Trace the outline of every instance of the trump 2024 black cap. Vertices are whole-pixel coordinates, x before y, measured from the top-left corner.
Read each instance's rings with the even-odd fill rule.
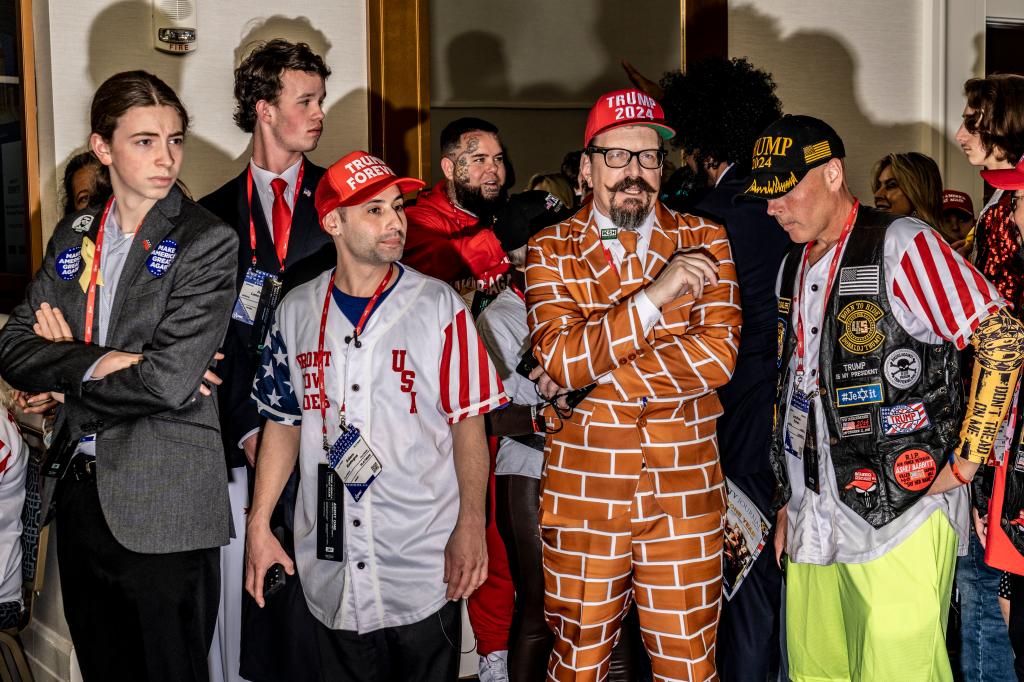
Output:
[[[742,193],[736,196],[736,200],[768,200],[780,197],[791,191],[810,170],[832,159],[845,157],[845,149],[842,141],[834,129],[822,120],[804,115],[786,115],[768,127],[755,142],[752,158],[751,182]]]

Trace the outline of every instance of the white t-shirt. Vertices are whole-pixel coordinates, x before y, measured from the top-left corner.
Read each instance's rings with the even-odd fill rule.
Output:
[[[22,513],[26,492],[26,480],[28,449],[11,415],[4,408],[0,407],[0,479],[0,603],[16,601],[22,602]]]

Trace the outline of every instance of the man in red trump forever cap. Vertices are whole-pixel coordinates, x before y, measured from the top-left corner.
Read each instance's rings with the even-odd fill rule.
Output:
[[[422,181],[398,177],[382,160],[357,150],[331,165],[318,185],[315,202],[320,222],[337,249],[337,267],[290,291],[281,303],[266,339],[252,395],[267,421],[257,462],[255,491],[247,525],[246,589],[263,607],[265,574],[276,563],[288,574],[299,572],[307,603],[315,620],[322,679],[356,682],[387,679],[414,682],[443,682],[457,677],[461,619],[458,600],[468,596],[484,581],[487,571],[484,504],[489,462],[482,415],[508,401],[461,297],[446,284],[399,265],[407,234],[402,195],[423,187]],[[301,473],[294,518],[295,565],[270,532],[269,516],[297,459]]]
[[[570,415],[548,414],[540,518],[545,576],[545,612],[556,637],[547,677],[556,680],[603,680],[625,611],[635,598],[644,642],[656,680],[715,680],[715,645],[721,595],[724,489],[716,442],[715,423],[722,410],[715,389],[729,380],[735,364],[741,315],[735,268],[724,228],[692,215],[673,212],[658,201],[665,140],[674,136],[657,101],[634,89],[602,94],[588,116],[580,172],[593,188],[593,200],[568,220],[539,232],[530,240],[526,271],[526,294],[533,353],[554,383],[573,390],[596,384]]]

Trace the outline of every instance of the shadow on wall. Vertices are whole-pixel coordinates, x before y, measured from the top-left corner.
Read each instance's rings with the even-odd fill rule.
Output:
[[[653,28],[648,14],[623,11],[621,3],[599,2],[597,16],[581,16],[578,21],[592,25],[591,43],[599,47],[601,65],[594,77],[570,87],[558,71],[560,60],[549,60],[547,71],[538,71],[534,81],[516,86],[510,82],[509,53],[505,39],[498,31],[480,30],[465,31],[451,38],[444,50],[444,64],[433,64],[432,75],[447,80],[449,100],[457,106],[432,109],[431,134],[432,173],[435,180],[441,178],[439,140],[440,131],[449,122],[463,116],[475,116],[491,121],[499,127],[503,141],[517,163],[516,174],[521,185],[536,172],[558,172],[564,153],[580,148],[588,109],[601,93],[630,86],[619,64],[630,36],[645,36],[645,55],[678,55],[678,35],[672,25]],[[678,0],[653,0],[663,7],[652,10],[659,16],[673,10],[678,18]],[[536,43],[529,50],[543,53],[557,53],[565,47]],[[639,59],[638,68],[651,70],[653,64],[667,61],[648,57]],[[524,11],[521,19],[526,23],[545,20],[541,13],[531,14]],[[536,108],[519,108],[523,102],[544,104]],[[461,106],[457,103],[488,105],[483,107]]]
[[[893,152],[920,150],[924,140],[943,139],[950,163],[961,163],[962,155],[954,139],[925,122],[883,122],[869,116],[857,93],[858,75],[861,83],[878,83],[880,79],[908,79],[908,89],[917,85],[896,67],[891,74],[861,74],[848,41],[840,34],[827,31],[800,31],[784,36],[778,20],[746,5],[729,12],[730,32],[737,40],[752,63],[773,73],[786,112],[809,114],[824,119],[835,127],[846,143],[849,182],[854,193],[869,205],[873,202],[870,186],[871,167],[880,157]],[[623,58],[636,62],[629,50],[628,35],[651,35],[654,40],[672,39],[672,32],[654,32],[637,17],[637,26],[621,24],[621,13],[615,13],[603,2],[592,35],[605,57],[599,76],[571,91],[551,71],[537,73],[535,82],[514,87],[510,82],[509,49],[499,32],[477,30],[464,32],[451,39],[444,51],[446,64],[434,74],[448,79],[452,102],[489,103],[592,101],[600,92],[630,86],[618,62]],[[549,108],[526,109],[457,107],[433,110],[431,150],[434,178],[440,177],[438,135],[443,125],[460,116],[478,116],[496,123],[508,148],[516,155],[518,177],[523,182],[534,173],[557,170],[564,152],[579,148],[587,111],[583,109]],[[654,79],[661,75],[637,63],[640,70]],[[976,53],[980,55],[981,35],[975,38]],[[670,42],[665,42],[661,50],[671,49]],[[558,69],[558,62],[550,63],[551,70]]]
[[[891,74],[857,74],[858,67],[847,43],[841,35],[824,32],[798,31],[783,38],[777,21],[752,7],[746,6],[729,12],[730,34],[741,37],[744,44],[749,46],[745,55],[756,66],[772,72],[786,113],[811,115],[829,122],[843,139],[847,153],[847,172],[851,189],[865,204],[873,205],[870,183],[872,166],[881,157],[891,152],[921,151],[922,141],[938,136],[943,139],[950,162],[963,158],[961,150],[952,138],[928,123],[888,123],[871,119],[862,106],[857,94],[857,75],[862,82],[907,78],[896,64]],[[983,37],[975,38],[976,49],[983,45]]]
[[[190,91],[184,76],[185,59],[195,58],[161,54],[154,51],[149,33],[144,31],[118,33],[117,50],[111,50],[110,26],[150,26],[152,7],[150,3],[126,0],[109,6],[96,16],[90,28],[87,72],[94,92],[105,79],[116,73],[143,64],[171,86],[182,100],[187,110],[192,111]],[[182,176],[195,198],[201,197],[236,175],[251,157],[251,143],[240,155],[233,157],[193,127],[187,138]],[[233,70],[258,42],[276,38],[305,42],[330,65],[329,56],[331,44],[324,33],[314,27],[308,18],[277,15],[262,19],[254,19],[245,25],[231,64],[211,64],[210,69]],[[324,125],[326,131],[343,121],[347,112],[364,105],[367,95],[365,89],[356,89],[335,102],[325,114]],[[325,149],[322,145],[310,155],[320,165],[329,165],[351,149]],[[57,172],[58,184],[68,160],[87,148],[88,140],[82,140],[83,145],[63,159]],[[220,94],[226,101],[233,102],[233,93],[229,90]],[[51,184],[46,195],[59,196]]]

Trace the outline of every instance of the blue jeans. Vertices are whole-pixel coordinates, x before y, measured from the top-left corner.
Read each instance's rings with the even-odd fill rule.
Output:
[[[972,529],[970,536],[968,556],[958,557],[957,564],[956,583],[960,593],[961,615],[961,666],[965,682],[1016,682],[1017,678],[1014,672],[1014,660],[1007,630],[998,605],[997,593],[1001,572],[986,565],[984,561],[984,550]]]

